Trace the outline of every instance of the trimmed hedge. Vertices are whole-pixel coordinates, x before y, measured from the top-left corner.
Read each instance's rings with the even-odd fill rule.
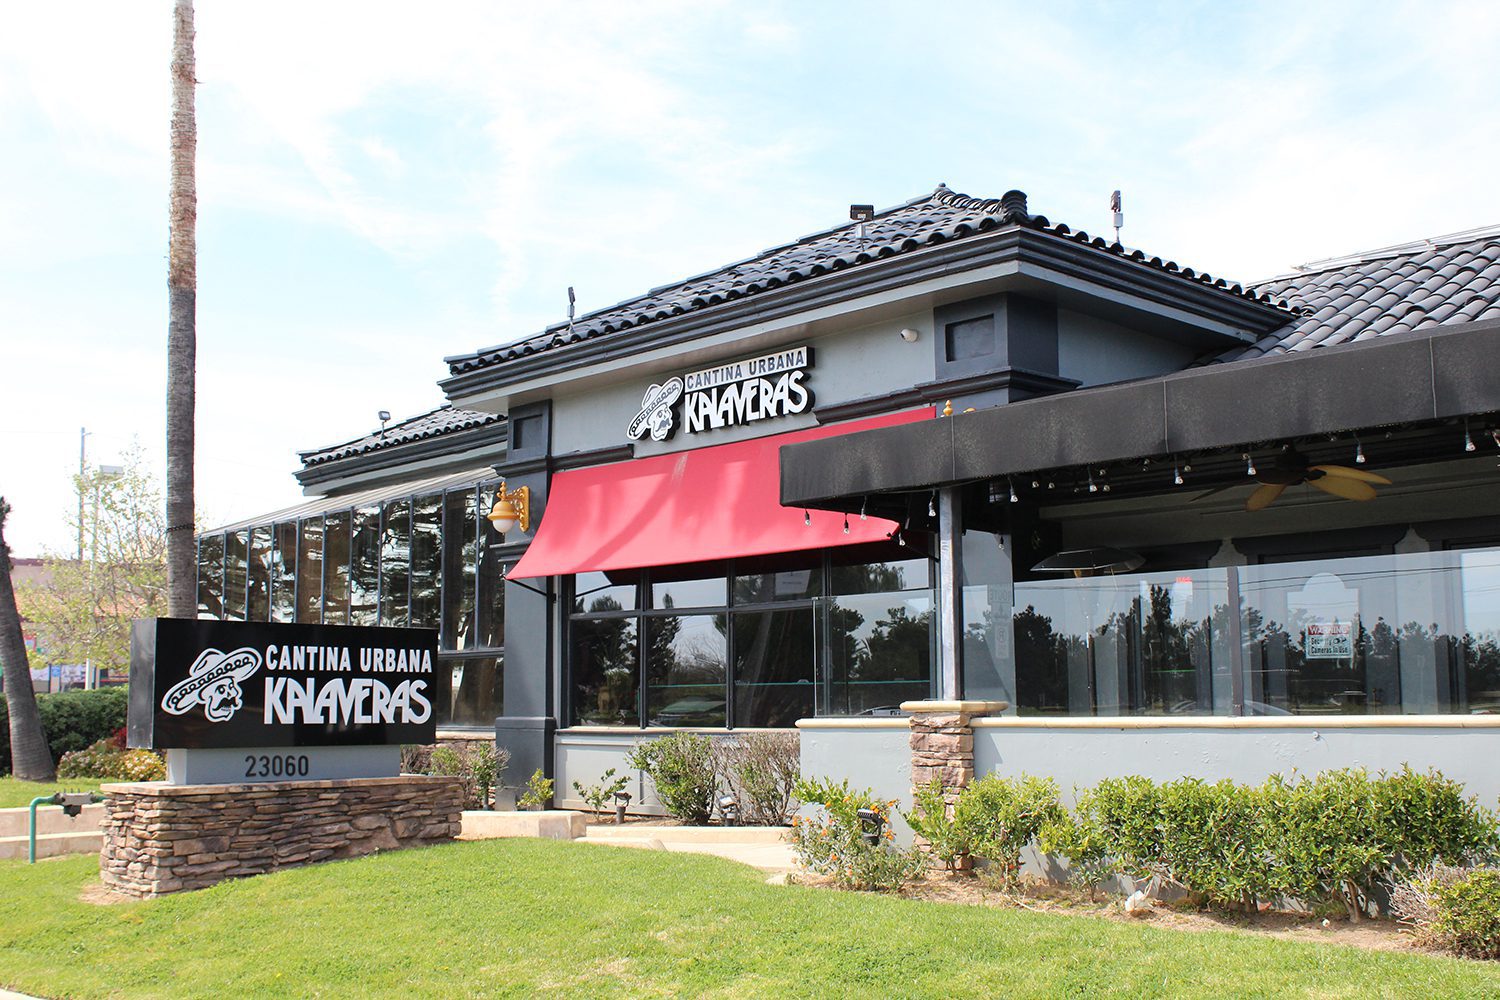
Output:
[[[54,761],[59,761],[63,754],[86,749],[101,739],[106,739],[126,725],[128,690],[124,685],[91,690],[62,692],[37,695],[38,709]],[[0,776],[11,772],[11,753],[7,702],[0,694]]]

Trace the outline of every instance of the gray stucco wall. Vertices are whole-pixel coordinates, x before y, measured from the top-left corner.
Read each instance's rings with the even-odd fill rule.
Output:
[[[978,726],[975,730],[976,774],[994,772],[1005,776],[1038,775],[1054,777],[1070,802],[1073,788],[1091,785],[1106,777],[1141,775],[1160,781],[1189,776],[1254,784],[1275,773],[1311,775],[1342,767],[1364,767],[1372,771],[1395,770],[1408,763],[1419,772],[1433,768],[1460,782],[1485,805],[1493,807],[1500,792],[1500,770],[1493,765],[1500,756],[1500,728],[1397,727],[1321,728],[1094,728],[1032,727],[1008,722],[1000,726]]]
[[[898,810],[911,809],[909,728],[904,717],[887,725],[852,728],[825,728],[805,725],[801,730],[801,767],[803,776],[847,780],[856,789],[872,788],[880,798],[898,800]],[[903,843],[909,842],[910,830],[898,814],[894,821],[898,837]]]
[[[633,797],[629,811],[660,815],[665,813],[649,779],[626,763],[626,757],[637,744],[663,734],[632,731],[618,733],[584,732],[559,732],[554,740],[555,802],[560,808],[587,808],[572,786],[575,780],[586,786],[600,783],[604,772],[613,767],[616,776],[629,775],[631,780],[626,789]]]
[[[933,379],[932,318],[929,312],[912,314],[817,339],[787,341],[785,348],[806,342],[814,348],[814,363],[808,382],[819,406],[888,393]],[[717,352],[711,357],[690,356],[668,371],[641,372],[622,365],[620,381],[590,384],[579,391],[554,395],[553,451],[556,455],[629,443],[625,427],[639,410],[642,397],[649,385],[671,375],[710,367],[718,363],[769,354],[776,348],[751,348],[737,352]],[[815,426],[817,421],[808,413],[692,435],[680,433],[667,442],[636,441],[636,454],[642,456],[686,450]],[[898,334],[903,327],[919,329],[920,337],[916,343],[906,343]]]
[[[1084,387],[1119,382],[1182,370],[1190,365],[1198,354],[1190,347],[1131,329],[1105,319],[1066,309],[1058,309],[1058,354],[1059,374],[1064,377],[1079,380]]]

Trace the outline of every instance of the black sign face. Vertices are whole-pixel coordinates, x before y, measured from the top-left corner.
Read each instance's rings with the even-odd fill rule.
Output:
[[[434,743],[438,632],[430,629],[229,622],[162,618],[133,623],[128,741],[132,747],[169,748],[306,747]]]

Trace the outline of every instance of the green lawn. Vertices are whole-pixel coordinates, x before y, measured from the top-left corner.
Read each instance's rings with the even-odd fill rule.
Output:
[[[1094,918],[959,906],[764,883],[762,874],[720,859],[544,841],[506,840],[451,845],[294,870],[153,901],[104,906],[79,901],[79,891],[96,879],[97,859],[84,857],[38,863],[0,862],[0,985],[48,997],[527,996],[539,993],[596,996],[1121,996],[1471,997],[1500,994],[1500,966],[1214,932],[1184,933]]]
[[[98,779],[61,779],[46,783],[37,783],[22,781],[9,776],[0,777],[0,808],[26,807],[37,796],[50,795],[58,791],[96,791],[102,782]]]

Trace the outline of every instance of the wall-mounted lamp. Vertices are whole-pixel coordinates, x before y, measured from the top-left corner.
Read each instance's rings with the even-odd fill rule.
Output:
[[[530,525],[529,488],[524,486],[508,490],[503,479],[496,490],[494,506],[487,516],[497,532],[503,535],[518,525],[523,533],[529,532]]]
[[[899,334],[902,340],[908,343],[914,343],[920,338],[920,333],[917,329],[908,327],[900,330]]]

